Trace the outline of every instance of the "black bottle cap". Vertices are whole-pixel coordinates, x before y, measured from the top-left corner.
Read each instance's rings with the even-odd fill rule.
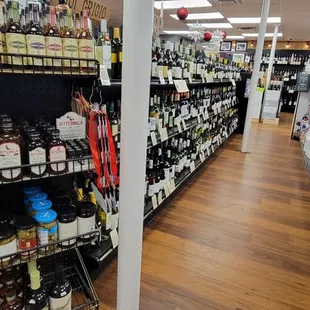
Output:
[[[36,226],[36,222],[32,217],[24,216],[18,216],[16,219],[15,225],[16,229],[21,230],[30,229]]]
[[[71,206],[67,206],[69,207],[57,208],[56,211],[58,216],[57,217],[60,222],[64,222],[73,221],[75,220],[77,215],[77,211],[75,207]]]
[[[11,237],[11,236],[15,235],[15,229],[14,225],[10,224],[6,224],[8,223],[4,224],[0,224],[0,240],[6,239]]]
[[[92,202],[86,201],[81,201],[77,203],[77,209],[78,215],[90,217],[94,215],[96,210],[95,206]]]

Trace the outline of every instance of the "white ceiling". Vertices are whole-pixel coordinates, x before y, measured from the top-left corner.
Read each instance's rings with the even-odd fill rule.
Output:
[[[282,17],[282,23],[280,27],[280,32],[283,32],[283,37],[279,40],[310,41],[310,0],[271,0],[271,3],[269,17]],[[262,4],[263,0],[240,0],[244,3],[240,5],[228,4],[218,5],[218,0],[210,0],[208,1],[214,5],[212,7],[194,8],[189,9],[190,13],[201,13],[220,12],[226,19],[212,20],[204,20],[199,22],[228,22],[227,18],[232,17],[260,17]],[[177,9],[173,9],[169,10],[164,10],[164,30],[188,30],[187,22],[177,20],[171,17],[170,14],[176,14]],[[122,0],[104,0],[105,5],[111,8],[111,16],[109,24],[118,25],[122,25]],[[233,24],[233,29],[225,29],[229,35],[239,35],[252,31],[239,31],[238,27],[256,26],[257,30],[253,32],[258,32],[258,24],[242,24],[244,25]],[[273,32],[273,24],[268,24],[266,32]],[[249,38],[249,40],[255,40],[255,38]]]

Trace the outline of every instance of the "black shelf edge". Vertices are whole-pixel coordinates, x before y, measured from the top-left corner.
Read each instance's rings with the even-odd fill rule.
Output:
[[[227,138],[223,139],[221,144],[214,148],[214,152],[208,156],[207,155],[202,163],[199,158],[195,162],[196,169],[191,173],[189,169],[183,172],[180,178],[176,182],[176,187],[174,191],[167,197],[161,203],[154,211],[151,200],[147,202],[144,208],[144,227],[151,223],[151,222],[165,207],[172,199],[176,197],[180,190],[193,178],[199,173],[201,172],[203,167],[212,159],[214,159],[218,152],[224,145],[234,134],[237,129],[237,127]],[[100,246],[96,248],[91,249],[91,254],[86,250],[82,251],[85,264],[88,268],[89,273],[92,280],[93,281],[99,277],[103,272],[113,261],[117,256],[118,251],[118,247],[112,249],[112,244],[110,238],[108,240],[101,242]]]

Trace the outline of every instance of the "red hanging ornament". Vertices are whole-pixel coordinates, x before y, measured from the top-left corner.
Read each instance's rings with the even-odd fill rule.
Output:
[[[182,7],[178,9],[177,12],[177,16],[179,19],[180,20],[185,20],[188,16],[189,12],[188,9],[187,9],[183,7]]]
[[[225,31],[221,31],[221,35],[223,40],[225,40],[227,36],[227,32]]]
[[[206,41],[210,41],[211,40],[213,35],[212,32],[208,31],[207,30],[204,34],[204,40]]]

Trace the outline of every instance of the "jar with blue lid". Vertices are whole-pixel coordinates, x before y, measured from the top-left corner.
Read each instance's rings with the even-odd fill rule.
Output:
[[[57,219],[57,213],[49,208],[49,210],[37,212],[34,218],[38,222],[37,229],[38,246],[45,246],[39,249],[39,253],[45,255],[50,254],[54,252],[56,248],[56,245],[51,245],[51,243],[53,243],[57,241],[57,234],[58,230]]]
[[[37,194],[41,192],[41,187],[39,186],[28,186],[23,189],[24,197],[24,203],[25,207],[28,207],[29,203],[29,198],[28,200],[29,196],[31,196]]]
[[[35,202],[44,201],[42,200],[47,200],[47,194],[43,192],[39,192],[39,193],[29,196],[28,199],[29,203],[26,211],[27,215],[31,216],[32,212],[32,206]]]
[[[32,216],[34,217],[37,213],[41,211],[45,211],[51,209],[52,207],[52,202],[49,200],[43,200],[41,201],[37,201],[32,204]]]

